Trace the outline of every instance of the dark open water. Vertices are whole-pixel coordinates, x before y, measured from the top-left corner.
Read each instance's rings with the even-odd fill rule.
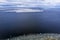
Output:
[[[60,33],[60,11],[59,10],[55,11],[57,10],[46,10],[43,12],[37,12],[33,13],[35,12],[26,13],[22,13],[8,12],[0,12],[0,38],[4,38],[6,37],[4,36],[9,37],[10,37],[11,34],[12,36],[15,35],[15,36],[19,34],[21,35],[22,34],[28,33],[26,34],[31,33]],[[4,37],[2,37],[2,36],[3,36]]]

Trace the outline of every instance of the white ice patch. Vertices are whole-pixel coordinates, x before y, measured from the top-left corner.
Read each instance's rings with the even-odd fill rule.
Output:
[[[31,9],[16,9],[18,10],[14,10],[4,11],[7,12],[17,12],[15,13],[24,12],[43,12],[43,10],[39,10]]]

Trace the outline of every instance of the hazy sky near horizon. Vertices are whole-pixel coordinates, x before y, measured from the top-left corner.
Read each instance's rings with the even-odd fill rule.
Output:
[[[2,4],[7,5],[12,5],[12,4],[16,6],[17,7],[44,7],[49,8],[50,7],[54,7],[58,4],[60,3],[60,0],[0,0],[0,5],[4,5]]]
[[[29,9],[29,7],[37,7],[37,8],[40,7],[40,8],[45,8],[45,9],[48,9],[48,8],[53,8],[53,7],[56,7],[56,5],[60,3],[60,0],[0,0],[0,8],[3,8],[4,9],[4,8],[10,8],[11,9],[12,6],[14,8],[14,7],[17,7],[18,8],[18,7],[28,7],[28,9],[18,9],[18,10],[13,10],[13,11],[20,12],[21,11],[23,12],[26,10],[29,12],[33,11],[34,13],[35,11],[40,11],[40,10],[33,10],[33,9]],[[9,5],[9,6],[3,6],[3,5]],[[10,11],[12,11],[10,10]],[[28,10],[29,10],[29,11]]]

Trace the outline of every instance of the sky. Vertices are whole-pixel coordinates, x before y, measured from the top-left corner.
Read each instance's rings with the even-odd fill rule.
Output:
[[[20,7],[21,6],[25,7],[23,6],[30,7],[38,7],[43,6],[50,7],[54,6],[59,3],[60,3],[60,0],[0,0],[0,4],[6,4],[7,6],[7,2],[9,4],[15,4],[13,5],[19,6],[19,4],[21,4]],[[17,4],[18,5],[16,5],[16,4]]]
[[[14,4],[14,5],[18,6],[20,5],[18,4],[22,4],[20,6],[23,6],[24,8],[24,6],[28,7],[32,7],[30,6],[34,7],[40,4],[39,3],[38,1],[40,0],[1,0],[1,2],[0,0],[1,4],[8,4],[6,3],[10,4]],[[17,4],[17,5],[16,5],[16,4]]]
[[[60,4],[60,0],[0,0],[0,10],[2,8],[6,8],[4,9],[8,8],[12,9],[10,8],[14,8],[17,7],[15,8],[22,7],[29,7],[27,8],[32,7],[37,7],[38,9],[38,7],[46,9],[51,8],[52,8],[59,6],[58,4]],[[30,11],[32,10],[30,9],[29,9]],[[21,11],[20,8],[19,10]],[[25,10],[24,8],[23,10]],[[57,5],[58,6],[56,6],[56,5]],[[16,9],[16,11],[17,11],[17,10]]]

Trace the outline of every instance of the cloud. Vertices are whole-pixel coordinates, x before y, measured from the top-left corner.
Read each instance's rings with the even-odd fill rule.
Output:
[[[55,7],[57,4],[56,3],[60,2],[59,0],[55,1],[57,0],[0,0],[0,9],[1,7],[7,9],[5,8],[10,8],[17,7],[15,8],[22,7],[36,7],[39,8],[37,7],[48,8]],[[53,3],[53,1],[54,1],[54,2]]]
[[[0,0],[0,2],[7,2],[7,0]]]
[[[19,6],[24,7],[35,7],[39,5],[40,5],[41,1],[37,0],[4,0],[0,1],[1,2],[3,3],[0,3],[0,5],[6,4],[4,5],[11,5],[9,4],[13,5],[12,4],[18,7],[21,7]],[[21,5],[20,6],[20,4],[21,4]]]

